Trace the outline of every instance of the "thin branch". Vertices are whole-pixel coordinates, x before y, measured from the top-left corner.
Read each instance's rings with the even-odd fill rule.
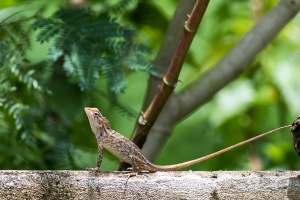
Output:
[[[149,105],[157,92],[163,78],[163,75],[166,73],[169,63],[171,63],[172,57],[174,54],[183,32],[182,24],[184,24],[187,14],[191,12],[197,0],[190,0],[188,1],[184,0],[180,0],[178,4],[174,14],[166,32],[164,39],[154,61],[154,66],[159,70],[157,75],[153,76],[154,75],[150,76],[147,87],[147,91],[145,97],[143,105],[142,110],[146,110]],[[172,124],[166,117],[161,117],[161,113],[151,130],[152,133],[157,131],[154,129],[159,129],[160,135],[155,136],[155,144],[150,141],[150,145],[143,146],[143,151],[146,155],[146,157],[152,161],[155,159],[148,155],[155,155],[158,153],[151,153],[154,151],[159,151],[159,148],[155,148],[155,145],[162,146],[158,143],[161,141],[165,141],[165,138],[160,139],[159,137],[167,137],[171,130]],[[169,114],[177,114],[179,107],[175,101],[174,103],[174,93],[172,93],[162,111],[166,109],[173,112]],[[148,135],[146,144],[149,144],[149,140],[154,138]],[[161,127],[156,126],[157,123],[161,124]],[[129,165],[122,168],[127,169]],[[172,108],[169,107],[172,106]]]
[[[184,0],[180,0],[178,4],[173,17],[172,18],[171,22],[170,22],[163,41],[153,63],[155,67],[156,67],[158,71],[156,75],[151,75],[147,86],[147,90],[144,101],[142,110],[146,110],[146,109],[150,104],[154,97],[157,92],[157,89],[161,83],[163,77],[166,72],[174,54],[176,50],[179,41],[183,32],[182,25],[186,20],[187,13],[191,12],[197,0],[190,0],[188,1]]]

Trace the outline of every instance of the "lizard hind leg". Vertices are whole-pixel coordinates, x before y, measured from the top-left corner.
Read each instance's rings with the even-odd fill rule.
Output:
[[[132,172],[138,173],[139,171],[139,169],[136,162],[136,157],[132,155],[128,156],[130,157],[132,168]]]
[[[148,165],[152,164],[146,160],[146,161],[136,156],[132,155],[128,156],[130,157],[132,167],[132,171],[135,172],[154,172],[159,170],[152,170],[154,171],[149,170],[149,168],[151,169],[152,167]]]

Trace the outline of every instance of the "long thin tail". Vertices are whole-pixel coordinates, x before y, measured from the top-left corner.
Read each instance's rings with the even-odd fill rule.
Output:
[[[286,125],[272,130],[259,135],[249,139],[223,149],[216,152],[203,157],[192,160],[177,164],[165,166],[154,165],[154,167],[158,169],[158,171],[169,171],[176,170],[190,166],[194,164],[198,163],[216,156],[226,152],[240,146],[251,142],[255,140],[260,138],[277,131],[286,128],[291,127],[291,125]]]

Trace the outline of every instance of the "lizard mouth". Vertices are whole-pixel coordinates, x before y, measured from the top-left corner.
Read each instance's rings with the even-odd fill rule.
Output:
[[[86,114],[89,115],[93,114],[94,112],[93,113],[93,108],[87,107],[84,108]]]

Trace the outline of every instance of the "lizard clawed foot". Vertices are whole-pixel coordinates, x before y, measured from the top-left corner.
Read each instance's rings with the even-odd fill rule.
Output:
[[[129,172],[131,173],[127,174],[128,176],[128,180],[130,178],[138,175],[138,172]]]
[[[134,174],[138,175],[140,173],[149,173],[149,171],[147,170],[142,170],[136,169],[135,171],[132,167],[128,167],[127,170],[130,171],[130,174]]]
[[[133,171],[133,167],[128,167],[127,170],[129,171]]]
[[[99,172],[99,167],[91,168],[86,167],[86,170],[92,172],[96,172],[94,173]]]
[[[126,174],[127,178],[126,179],[125,185],[127,185],[128,181],[131,177],[134,177],[138,175],[138,172],[129,172],[129,174]]]

